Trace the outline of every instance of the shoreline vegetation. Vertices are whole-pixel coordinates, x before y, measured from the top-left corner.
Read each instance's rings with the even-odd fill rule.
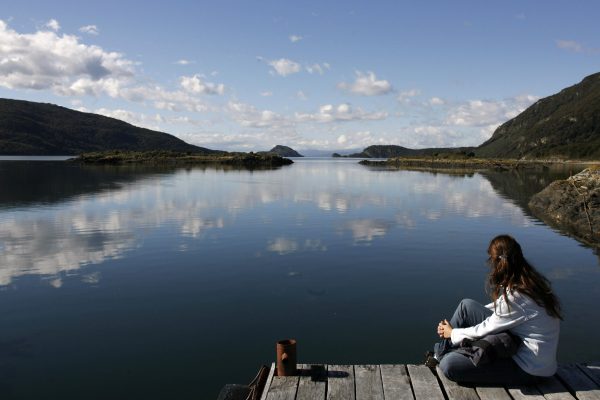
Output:
[[[458,169],[481,170],[487,169],[502,170],[522,169],[526,168],[545,167],[558,164],[563,165],[571,164],[590,165],[600,163],[599,161],[568,160],[552,159],[530,159],[526,160],[518,159],[478,158],[465,156],[464,158],[455,156],[451,157],[437,157],[433,156],[411,157],[393,157],[386,160],[361,160],[359,164],[372,167],[381,167],[402,169],[403,168],[414,168],[435,170],[446,169]]]
[[[109,151],[84,153],[69,161],[82,164],[121,165],[139,164],[152,165],[183,165],[187,166],[200,165],[221,165],[234,167],[255,169],[264,168],[275,168],[287,165],[293,164],[292,160],[280,156],[272,153],[233,153],[203,154],[187,152],[163,151],[120,151]]]

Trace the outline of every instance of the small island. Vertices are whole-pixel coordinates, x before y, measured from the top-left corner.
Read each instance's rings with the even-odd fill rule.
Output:
[[[71,159],[72,162],[83,164],[110,164],[114,165],[135,164],[176,165],[223,165],[244,168],[273,168],[293,164],[293,161],[275,154],[267,153],[233,153],[203,154],[188,152],[164,151],[122,151],[117,150],[111,151],[84,153],[75,158]]]
[[[290,147],[282,145],[276,145],[267,153],[273,153],[278,155],[282,157],[304,157],[303,155],[299,153],[295,150]]]

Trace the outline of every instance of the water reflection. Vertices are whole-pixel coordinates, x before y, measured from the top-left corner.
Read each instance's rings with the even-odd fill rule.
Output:
[[[349,245],[368,245],[384,239],[391,231],[429,230],[457,219],[497,219],[514,226],[526,227],[533,224],[525,206],[530,196],[562,173],[550,170],[452,174],[406,171],[373,170],[350,163],[313,162],[307,160],[281,170],[264,172],[230,171],[207,168],[182,170],[147,168],[84,167],[63,163],[0,163],[0,184],[11,189],[0,192],[0,254],[0,285],[8,285],[17,277],[30,274],[47,276],[49,284],[57,288],[62,286],[61,273],[71,273],[86,265],[124,258],[129,251],[146,252],[145,240],[149,235],[159,237],[160,246],[182,252],[198,249],[207,238],[214,244],[227,245],[227,240],[246,241],[261,231],[267,251],[282,256],[300,252],[326,251],[332,242],[350,239]],[[100,281],[100,273],[80,276],[83,283],[96,284]],[[253,249],[256,254],[265,249],[264,244]],[[286,234],[276,234],[279,226]]]
[[[18,338],[26,337],[31,344],[30,358],[3,360],[14,374],[8,380],[14,398],[81,398],[81,392],[107,399],[117,387],[120,392],[146,398],[215,398],[225,381],[218,371],[229,370],[227,380],[243,382],[255,371],[256,363],[268,361],[273,340],[294,335],[302,340],[307,357],[335,363],[418,362],[432,339],[426,333],[460,297],[484,298],[485,248],[492,235],[506,231],[518,237],[532,262],[552,280],[563,302],[567,318],[561,338],[562,354],[578,361],[595,349],[593,337],[580,334],[589,330],[598,296],[598,261],[592,252],[531,218],[521,204],[537,178],[527,173],[520,177],[478,173],[455,174],[373,170],[348,162],[301,160],[289,168],[265,172],[200,169],[124,172],[119,170],[66,172],[64,167],[45,166],[43,174],[59,188],[51,197],[40,200],[20,188],[0,202],[0,308],[4,323],[0,333],[0,356],[4,345],[19,346]],[[245,341],[231,340],[242,328]],[[13,176],[2,181],[28,185]],[[95,183],[87,186],[83,174],[88,174]]]
[[[82,224],[82,219],[65,212],[61,212],[53,216],[39,216],[33,215],[21,216],[19,213],[8,219],[3,219],[0,228],[0,242],[2,246],[0,253],[0,285],[8,285],[15,277],[27,274],[34,274],[55,276],[61,273],[76,270],[84,265],[101,263],[108,259],[120,257],[124,251],[132,247],[135,243],[132,231],[113,229],[115,226],[113,217],[109,215],[107,220],[97,221],[96,227],[92,224]],[[60,279],[49,281],[55,287],[61,287]]]
[[[306,239],[302,242],[297,240],[284,237],[279,237],[269,242],[267,248],[268,251],[276,253],[280,255],[284,255],[300,251],[327,251],[327,247],[320,239]]]
[[[394,225],[392,221],[379,220],[373,219],[362,219],[350,221],[346,224],[346,228],[352,232],[352,236],[355,244],[365,244],[367,245],[376,238],[385,236],[389,229]]]
[[[118,190],[124,186],[156,175],[173,173],[173,168],[163,167],[135,166],[82,166],[68,162],[18,161],[0,162],[0,210],[11,207],[26,207],[38,205],[59,203],[81,195],[98,193],[107,190]]]

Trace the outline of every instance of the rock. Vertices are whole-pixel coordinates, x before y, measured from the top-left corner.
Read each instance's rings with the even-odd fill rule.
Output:
[[[549,225],[559,229],[581,241],[589,245],[600,247],[600,170],[587,169],[565,180],[554,181],[544,189],[532,197],[528,205],[534,215]]]

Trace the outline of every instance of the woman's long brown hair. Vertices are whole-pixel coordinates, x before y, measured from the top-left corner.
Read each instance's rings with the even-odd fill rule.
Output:
[[[524,258],[521,247],[515,239],[508,235],[500,235],[491,240],[488,248],[489,260],[491,271],[488,277],[488,285],[493,302],[503,295],[508,305],[506,290],[515,290],[530,297],[551,316],[562,319],[560,303],[557,297],[552,291],[550,282],[541,274]]]

